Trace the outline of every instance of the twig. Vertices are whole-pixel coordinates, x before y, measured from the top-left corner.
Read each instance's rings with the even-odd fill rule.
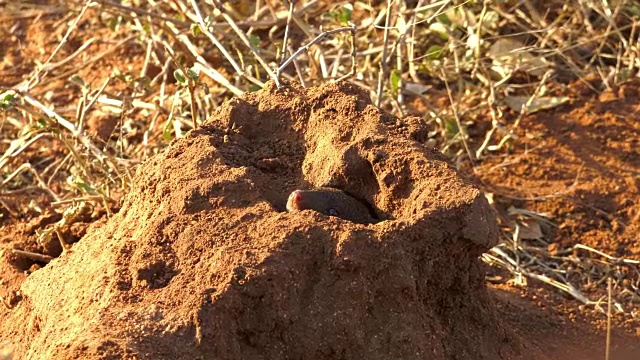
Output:
[[[271,68],[267,63],[262,57],[257,49],[253,45],[244,32],[237,26],[235,22],[226,12],[223,5],[217,0],[213,0],[215,7],[220,11],[222,16],[236,33],[242,41],[252,52],[257,61],[261,64],[267,73],[274,81],[277,87],[279,87],[280,83],[278,78]],[[195,0],[190,0],[191,2],[195,4]]]
[[[467,136],[466,131],[463,127],[457,110],[457,106],[454,102],[452,92],[449,85],[448,81],[446,80],[446,76],[443,69],[442,73],[451,107],[458,129],[458,134],[460,134],[463,145],[466,151],[470,161],[473,168],[475,168],[475,159],[468,145],[466,140]]]
[[[51,186],[51,183],[64,164],[72,158],[72,154],[67,154],[63,159],[55,168],[49,179],[46,183],[48,187]],[[44,173],[43,171],[43,176],[46,174],[48,169],[45,169]],[[54,164],[56,163],[52,163],[52,165]]]
[[[196,71],[202,71],[215,81],[225,87],[235,95],[239,96],[245,93],[244,91],[233,85],[228,79],[209,64],[198,52],[197,48],[186,35],[178,33],[174,28],[174,32],[176,36],[195,58],[197,62],[193,65]],[[247,74],[240,74],[255,84],[261,87],[264,85],[261,81],[252,77]],[[163,44],[165,48],[172,48],[162,40],[158,39]]]
[[[50,71],[65,64],[69,62],[79,55],[90,46],[98,39],[95,38],[91,38],[85,42],[74,52],[66,58],[62,60],[55,63],[49,63],[49,61],[45,64],[40,67],[38,71],[42,72],[43,71]]]
[[[608,296],[607,320],[606,342],[605,353],[605,360],[610,360],[611,336],[611,330],[612,308],[612,281],[609,277],[607,282]]]
[[[354,25],[350,23],[353,27],[354,29],[351,33],[351,64],[352,64],[350,72],[337,79],[336,81],[341,81],[345,79],[350,77],[355,76],[355,75],[357,71],[357,64],[356,57],[357,53],[356,44],[356,32],[355,25]]]
[[[0,185],[0,188],[4,186],[15,177],[19,174],[24,171],[30,171],[34,176],[39,186],[44,190],[56,201],[60,200],[58,196],[49,188],[38,173],[33,167],[30,163],[24,163],[18,167],[13,173],[8,176],[4,180]]]
[[[290,30],[291,21],[295,4],[295,0],[289,0],[289,10],[287,18],[287,21],[285,29],[283,42],[282,53],[281,57],[282,55],[281,61],[285,60],[288,47],[289,34]]]
[[[527,113],[528,109],[539,96],[541,91],[553,72],[552,70],[548,70],[543,76],[538,85],[533,93],[529,98],[526,103],[522,105],[518,117],[514,123],[513,129],[517,129],[521,121]]]
[[[384,38],[383,42],[382,57],[380,61],[380,68],[377,87],[377,95],[376,106],[380,108],[382,101],[382,93],[384,89],[384,84],[386,80],[387,72],[387,56],[389,36],[390,20],[390,16],[392,9],[393,0],[388,0],[385,18]]]
[[[640,265],[640,261],[636,260],[626,259],[619,259],[592,248],[582,244],[577,244],[571,249],[583,249],[597,254],[608,259],[608,260],[618,262],[622,262],[628,264],[636,265]]]
[[[5,209],[12,217],[17,218],[19,217],[19,213],[18,213],[15,211],[6,203],[1,199],[0,200],[0,205],[5,208]],[[0,193],[0,195],[8,195],[5,193]]]
[[[69,27],[67,31],[59,43],[42,66],[37,69],[27,82],[22,85],[24,86],[19,89],[24,92],[34,85],[33,81],[39,81],[41,71],[45,68],[66,42],[68,38],[75,28],[80,20],[84,15],[89,6],[92,4],[92,0],[87,0],[81,11],[74,21]]]
[[[66,78],[74,74],[77,74],[79,70],[88,66],[96,62],[106,56],[118,50],[119,48],[138,36],[134,35],[126,38],[120,41],[108,49],[100,53],[88,60],[84,61],[80,64],[74,66],[74,67],[67,71],[49,78],[45,80],[40,79],[39,85],[42,86],[51,82],[59,79]],[[27,85],[27,81],[17,86],[18,89],[24,89]],[[54,64],[57,66],[59,63]],[[36,92],[35,88],[33,91]]]
[[[25,92],[19,92],[21,98],[31,105],[41,110],[44,114],[53,119],[64,128],[70,131],[72,135],[79,140],[86,148],[90,150],[97,159],[102,163],[107,163],[107,157],[96,145],[91,142],[90,138],[85,135],[84,132],[78,130],[74,124],[62,117],[52,110],[45,106]]]
[[[174,25],[178,25],[184,28],[189,28],[190,23],[185,22],[172,18],[159,15],[155,13],[150,12],[138,7],[131,7],[120,4],[112,1],[106,0],[93,0],[94,2],[111,7],[126,11],[128,13],[134,13],[141,16],[147,16],[169,23],[173,23]]]
[[[101,203],[105,201],[105,200],[111,203],[116,203],[116,200],[109,198],[105,198],[101,195],[86,195],[88,196],[77,197],[72,199],[55,201],[50,204],[53,207],[59,207],[65,205],[71,204],[75,204],[79,202],[92,202]]]
[[[34,135],[30,140],[25,140],[32,134],[26,134],[23,138],[17,139],[12,141],[9,147],[0,159],[0,170],[4,167],[10,158],[15,157],[39,139],[47,135],[48,134],[42,133]]]
[[[31,259],[37,261],[48,263],[53,260],[53,257],[46,255],[38,253],[27,251],[15,249],[12,249],[11,252],[15,255]]]
[[[188,71],[180,62],[177,58],[172,48],[168,46],[167,42],[162,42],[167,52],[171,57],[176,65],[180,68],[187,82],[187,89],[189,93],[190,99],[190,111],[194,129],[198,129],[197,117],[197,113],[195,97],[196,84],[194,79],[190,75]],[[124,110],[122,114],[124,115]]]
[[[222,54],[229,62],[238,74],[243,75],[245,72],[235,60],[221,43],[215,37],[208,28],[208,24],[206,24],[199,8],[195,0],[190,0],[192,6],[196,15],[196,18],[200,27],[202,31],[209,39],[218,49]],[[169,45],[164,41],[163,43],[167,49]]]
[[[350,26],[326,31],[320,34],[315,38],[306,44],[301,47],[294,53],[277,69],[276,73],[276,77],[280,78],[280,75],[285,68],[296,58],[302,53],[309,50],[311,46],[321,41],[328,36],[336,33],[348,31],[351,32],[353,37],[355,38],[355,33],[356,29],[355,25]],[[352,70],[355,69],[355,58],[353,58],[354,62],[352,66]],[[355,52],[355,46],[354,49]]]
[[[298,61],[294,59],[293,61],[294,67],[298,76],[298,78],[302,87],[306,89],[307,85]],[[290,45],[288,48],[289,53],[291,54],[295,53],[294,52]]]

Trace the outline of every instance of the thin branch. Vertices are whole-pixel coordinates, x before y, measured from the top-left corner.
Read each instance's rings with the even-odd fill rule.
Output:
[[[284,36],[282,51],[282,55],[281,62],[285,59],[288,47],[289,34],[290,30],[291,20],[295,3],[295,0],[289,0],[289,10],[287,18],[287,21],[285,29]]]
[[[226,12],[226,11],[222,5],[218,0],[214,0],[214,4],[219,11],[220,11],[222,16],[236,33],[242,41],[252,52],[257,61],[261,64],[267,73],[274,81],[278,87],[280,86],[279,79],[267,63],[262,57],[257,49],[253,45],[244,32],[238,27],[233,19]],[[194,4],[195,4],[195,0],[189,0]]]
[[[393,0],[387,0],[387,12],[385,18],[384,38],[383,43],[383,48],[382,57],[380,61],[380,70],[378,79],[377,90],[377,95],[376,106],[380,108],[382,101],[382,95],[384,88],[384,84],[386,80],[388,70],[387,69],[387,57],[389,37],[390,19],[392,8]]]
[[[69,27],[67,31],[57,46],[50,55],[49,57],[41,67],[38,67],[35,72],[30,78],[20,89],[22,91],[26,91],[40,81],[40,73],[49,63],[62,47],[66,42],[70,35],[76,27],[78,23],[82,18],[90,5],[92,4],[92,0],[87,0],[85,4],[79,14],[74,21]]]
[[[48,263],[53,260],[53,257],[46,255],[38,253],[27,251],[15,249],[10,250],[14,255],[22,257],[41,262]]]
[[[306,51],[308,51],[311,46],[321,41],[328,36],[341,32],[350,31],[355,39],[356,28],[354,24],[350,26],[326,31],[320,34],[315,38],[308,43],[302,46],[294,53],[277,69],[276,76],[279,78],[283,70],[296,58],[301,54]],[[355,57],[353,58],[354,62],[352,66],[352,70],[355,70]],[[354,46],[353,53],[356,51]]]

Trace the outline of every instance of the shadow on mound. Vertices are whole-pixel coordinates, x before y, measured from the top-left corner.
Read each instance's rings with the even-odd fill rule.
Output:
[[[151,359],[501,359],[526,358],[520,342],[499,323],[484,286],[478,256],[496,242],[498,230],[486,200],[478,190],[461,179],[436,152],[423,146],[427,131],[417,117],[400,120],[378,110],[362,90],[345,82],[305,90],[291,84],[278,89],[272,86],[224,104],[208,122],[141,166],[121,211],[101,227],[91,230],[70,252],[28,278],[23,287],[25,298],[14,316],[25,325],[17,331],[21,341],[13,343],[16,353],[33,359],[82,357],[87,359],[134,356]],[[287,196],[294,189],[331,185],[371,204],[381,222],[363,225],[309,211],[284,213]]]

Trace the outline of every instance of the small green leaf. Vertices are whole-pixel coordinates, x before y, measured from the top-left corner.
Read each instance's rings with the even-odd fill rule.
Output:
[[[456,119],[446,119],[445,122],[445,128],[446,132],[450,137],[454,137],[455,136],[459,133],[459,129],[455,120]]]
[[[7,109],[11,107],[12,107],[12,103],[15,99],[15,94],[13,93],[5,93],[2,97],[0,101],[0,109]]]
[[[331,19],[338,22],[342,24],[347,24],[351,21],[353,10],[353,4],[345,4],[332,10],[324,14],[324,17]]]
[[[173,140],[172,127],[172,122],[170,121],[168,122],[167,122],[163,130],[163,134],[162,135],[164,140],[168,143],[172,141]]]
[[[442,46],[436,45],[431,45],[427,50],[425,54],[426,57],[430,59],[436,59],[440,58],[444,50]]]
[[[446,40],[449,38],[449,28],[441,23],[435,22],[429,25],[429,30],[430,30],[438,34],[441,39]]]
[[[398,70],[395,69],[391,71],[390,76],[390,82],[391,90],[393,94],[397,94],[400,86],[400,82],[401,78],[400,74]]]
[[[93,186],[84,179],[77,176],[71,176],[68,178],[68,182],[72,185],[73,185],[78,189],[90,195],[95,195],[98,193],[97,192]]]
[[[109,29],[110,29],[115,32],[116,31],[118,30],[122,22],[122,16],[119,16],[111,18],[108,24]]]
[[[197,82],[198,82],[199,78],[199,72],[195,70],[194,71],[192,67],[191,69],[188,69],[187,72],[188,77]]]
[[[173,75],[176,80],[180,85],[185,86],[187,85],[187,80],[182,70],[180,69],[178,69],[174,71]]]
[[[82,78],[81,77],[77,75],[74,75],[70,77],[69,80],[70,81],[79,85],[82,87],[86,87],[86,85]]]
[[[351,21],[353,9],[353,5],[349,4],[345,4],[339,10],[337,19],[340,23],[345,24],[346,24],[350,21]]]
[[[624,82],[630,79],[631,75],[628,68],[621,68],[617,76],[620,81]]]
[[[251,34],[250,36],[249,34],[249,40],[251,44],[254,48],[260,48],[261,39],[256,35],[255,34]]]
[[[211,14],[206,17],[205,16],[204,22],[207,27],[209,27],[214,20],[215,20],[215,16],[212,14]]]
[[[43,118],[38,118],[35,123],[36,127],[36,128],[41,129],[46,129],[47,127],[47,123],[45,119]]]
[[[199,24],[191,24],[190,27],[191,34],[195,37],[203,33],[201,28]]]
[[[149,23],[144,23],[143,22],[142,27],[146,35],[149,36],[151,35],[151,28]]]
[[[452,22],[448,16],[444,13],[442,13],[438,15],[435,18],[438,23],[449,26],[453,23]]]
[[[630,4],[628,4],[625,8],[626,12],[628,12],[631,16],[640,17],[640,6],[636,4],[632,3]]]
[[[138,87],[148,90],[150,89],[150,86],[151,80],[149,77],[145,76],[141,77],[140,77],[135,80],[135,86]]]

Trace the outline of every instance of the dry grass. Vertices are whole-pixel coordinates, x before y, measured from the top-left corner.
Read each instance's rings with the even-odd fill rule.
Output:
[[[42,194],[54,208],[83,208],[87,203],[108,212],[128,189],[135,166],[202,122],[223,101],[263,86],[266,81],[296,80],[307,86],[346,78],[368,90],[378,105],[403,117],[411,108],[407,96],[419,99],[427,110],[423,118],[433,129],[429,142],[458,164],[472,164],[492,153],[504,153],[509,145],[519,141],[515,131],[524,115],[565,102],[549,94],[550,87],[597,78],[609,88],[636,75],[638,68],[638,20],[640,5],[631,1],[442,1],[334,2],[310,0],[284,4],[272,1],[131,1],[66,1],[46,6],[8,5],[2,17],[5,22],[25,21],[36,25],[45,16],[55,16],[62,30],[51,34],[58,44],[47,48],[45,63],[28,62],[19,68],[29,72],[25,81],[0,90],[0,132],[0,206],[14,216],[45,211],[33,202],[17,208],[2,200],[28,193]],[[549,252],[547,244],[523,243],[518,227],[523,217],[540,219],[539,215],[518,213],[504,227],[504,242],[482,257],[488,263],[508,269],[521,284],[529,277],[547,282],[589,306],[605,310],[607,299],[589,299],[581,290],[595,286],[606,288],[608,279],[612,280],[614,309],[638,315],[640,278],[637,261],[615,258],[583,246]],[[114,124],[102,138],[87,131],[91,119],[111,118]],[[491,126],[480,138],[471,139],[466,129],[489,114]],[[427,95],[433,89],[445,90],[451,106],[436,107]],[[501,116],[508,107],[520,112],[518,121],[507,125]],[[130,61],[114,66],[109,60],[116,55]],[[55,229],[44,231],[42,236],[53,236]],[[70,45],[81,40],[82,46]]]

